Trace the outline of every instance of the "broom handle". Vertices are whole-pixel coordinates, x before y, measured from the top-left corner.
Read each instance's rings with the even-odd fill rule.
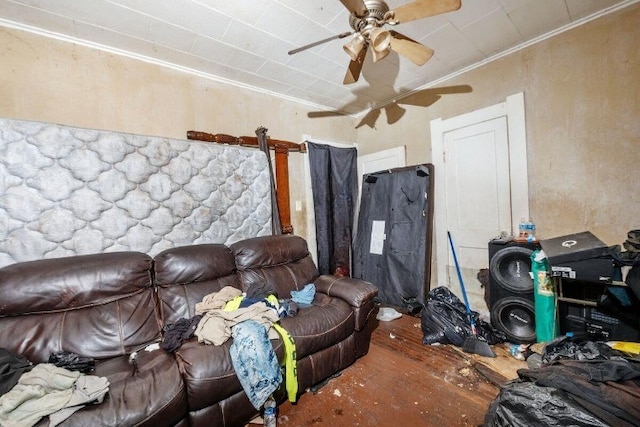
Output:
[[[452,234],[447,230],[448,239],[450,244],[455,265],[463,296],[465,304],[473,334],[477,333],[475,329],[475,324],[471,310],[460,269],[451,235]]]

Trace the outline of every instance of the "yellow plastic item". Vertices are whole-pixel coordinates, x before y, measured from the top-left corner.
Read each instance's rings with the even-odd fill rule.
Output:
[[[617,341],[611,341],[606,343],[613,349],[628,353],[635,354],[640,354],[640,343],[635,342]]]

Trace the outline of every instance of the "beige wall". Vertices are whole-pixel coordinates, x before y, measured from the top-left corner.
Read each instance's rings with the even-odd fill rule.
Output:
[[[430,121],[437,118],[448,118],[501,102],[509,95],[524,91],[526,113],[530,211],[542,238],[589,230],[609,245],[622,244],[629,229],[640,228],[640,24],[640,3],[626,9],[588,23],[445,82],[440,86],[471,85],[473,93],[447,95],[428,108],[412,107],[395,125],[387,125],[384,114],[379,118],[374,129],[364,126],[359,129],[358,138],[361,153],[379,150],[400,143],[407,144],[408,157],[413,163],[430,162]]]
[[[365,126],[354,129],[360,118],[307,119],[306,113],[314,108],[136,60],[16,30],[0,28],[0,116],[4,117],[60,123],[67,125],[180,138],[191,129],[251,136],[259,125],[266,126],[273,138],[301,141],[303,133],[325,140],[358,141],[361,155],[403,143],[407,145],[408,157],[414,163],[430,162],[429,121],[436,118],[447,118],[501,102],[509,95],[524,91],[527,123],[530,199],[530,209],[542,238],[590,229],[608,244],[621,244],[629,229],[640,227],[640,36],[640,5],[636,5],[569,31],[445,82],[439,86],[470,85],[474,92],[446,95],[428,108],[408,107],[405,115],[395,125],[386,125],[383,112],[374,129]],[[293,211],[293,224],[297,234],[306,235],[305,212]],[[302,154],[290,154],[291,175],[302,177]],[[303,179],[292,181],[292,201],[305,199]]]
[[[141,61],[16,30],[0,27],[0,117],[57,123],[73,126],[185,139],[187,130],[254,136],[258,126],[265,126],[272,138],[301,142],[304,134],[327,140],[356,141],[354,119],[347,117],[334,118],[328,126],[326,122],[307,118],[307,112],[316,109],[282,99]],[[302,201],[303,211],[291,213],[295,233],[307,237],[303,179],[293,179],[291,189],[292,207],[297,199]],[[298,177],[303,176],[303,154],[291,153],[289,160],[291,174]]]

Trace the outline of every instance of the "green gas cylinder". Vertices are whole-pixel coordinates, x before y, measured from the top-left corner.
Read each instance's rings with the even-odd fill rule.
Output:
[[[558,330],[556,298],[554,290],[554,282],[551,276],[551,269],[547,258],[542,250],[536,250],[531,255],[532,272],[534,284],[535,329],[537,342],[546,342],[555,338],[558,334]]]

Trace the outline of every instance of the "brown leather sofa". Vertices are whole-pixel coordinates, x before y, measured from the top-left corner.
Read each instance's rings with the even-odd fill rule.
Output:
[[[273,285],[281,298],[289,298],[291,290],[301,290],[308,282],[316,285],[314,304],[299,310],[297,316],[281,319],[280,324],[292,335],[296,346],[299,393],[321,382],[367,353],[373,324],[375,285],[355,279],[319,275],[303,239],[291,235],[252,238],[229,246],[212,244],[186,246],[166,250],[153,258],[140,252],[120,252],[47,259],[13,264],[0,269],[0,346],[35,363],[47,362],[52,352],[65,350],[96,359],[95,375],[107,377],[110,383],[109,392],[102,403],[85,407],[63,422],[64,426],[123,426],[138,425],[161,426],[242,426],[258,413],[245,394],[234,372],[229,351],[231,340],[220,346],[200,344],[195,338],[185,342],[172,354],[163,350],[145,351],[147,344],[161,341],[163,326],[194,315],[195,304],[208,294],[230,285],[245,290],[256,283]],[[283,361],[284,349],[281,340],[271,340],[278,358]],[[277,395],[279,401],[285,400],[284,381]],[[138,355],[132,364],[131,355]]]

